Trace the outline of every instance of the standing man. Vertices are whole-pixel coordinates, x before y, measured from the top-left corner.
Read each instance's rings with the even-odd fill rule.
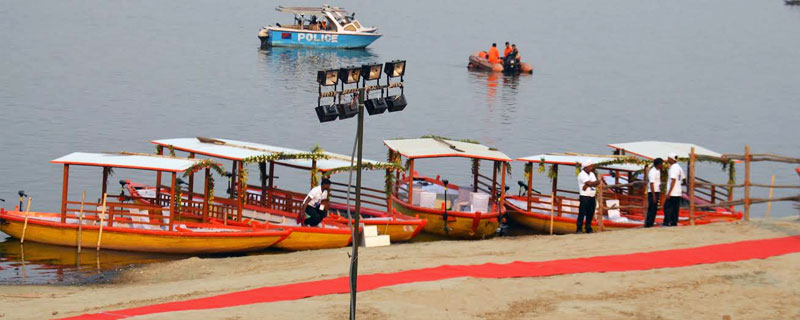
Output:
[[[489,49],[488,58],[489,62],[492,63],[502,63],[500,59],[499,58],[499,52],[497,48],[496,43],[493,43],[491,48]]]
[[[302,205],[303,211],[298,215],[298,223],[310,226],[316,226],[320,223],[322,219],[326,217],[327,212],[322,202],[327,199],[331,181],[324,177],[320,185],[312,188],[304,200]]]
[[[644,227],[647,228],[652,227],[654,223],[660,197],[661,172],[663,165],[663,159],[659,158],[656,158],[653,163],[653,167],[649,170],[648,177],[648,183],[649,189],[648,196],[648,208]]]
[[[581,233],[584,226],[584,218],[585,220],[585,233],[593,233],[591,226],[596,207],[596,202],[595,198],[596,194],[596,188],[601,182],[597,180],[597,178],[594,172],[595,166],[591,161],[587,161],[581,165],[583,165],[583,169],[578,176],[579,189],[580,193],[579,204],[579,214],[577,220],[577,226],[576,233]]]
[[[668,181],[667,194],[668,198],[664,204],[664,218],[662,226],[676,226],[678,221],[681,196],[682,196],[682,180],[686,177],[684,172],[677,162],[678,158],[677,154],[671,152],[667,161],[670,165],[668,173]]]

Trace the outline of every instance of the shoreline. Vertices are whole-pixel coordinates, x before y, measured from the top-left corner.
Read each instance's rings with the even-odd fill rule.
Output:
[[[604,317],[684,318],[694,316],[702,306],[680,303],[689,297],[761,294],[744,302],[711,301],[710,310],[732,309],[728,314],[734,317],[769,317],[757,303],[773,303],[773,317],[800,316],[800,294],[788,288],[800,287],[800,270],[791,266],[800,265],[800,254],[796,253],[765,259],[629,272],[590,273],[531,278],[489,279],[462,278],[405,284],[359,293],[359,315],[363,317],[406,318],[444,317],[467,318],[509,318],[545,315],[529,311],[543,309],[551,317],[575,317],[588,315]],[[224,258],[195,258],[151,264],[122,272],[113,283],[83,286],[45,285],[5,286],[0,299],[0,309],[7,317],[17,319],[71,316],[209,296],[267,286],[334,278],[347,275],[349,248]],[[583,235],[550,236],[546,235],[508,237],[477,241],[445,241],[399,244],[388,247],[363,249],[360,253],[359,274],[390,272],[452,264],[508,263],[515,261],[540,261],[696,247],[706,245],[800,234],[800,220],[793,217],[779,220],[763,220],[691,227],[624,230]],[[229,308],[178,312],[137,317],[142,319],[187,318],[235,319],[273,317],[277,319],[303,316],[338,318],[347,317],[349,298],[345,293],[297,300],[248,305]],[[681,311],[677,313],[649,314],[643,311],[648,303],[661,310],[665,307],[664,302],[634,294],[635,300],[626,291],[676,295]],[[581,306],[588,296],[569,294],[575,290],[596,298],[585,302],[603,310],[598,315]],[[651,286],[669,278],[663,292]],[[754,306],[749,311],[736,309],[742,304]],[[445,299],[463,303],[433,303]],[[596,297],[603,292],[612,298]],[[473,299],[480,299],[481,304],[469,303]]]

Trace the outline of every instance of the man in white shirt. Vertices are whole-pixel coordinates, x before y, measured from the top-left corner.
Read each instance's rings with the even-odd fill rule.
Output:
[[[686,175],[677,162],[678,158],[676,153],[671,153],[667,161],[670,163],[670,167],[668,171],[667,194],[668,197],[664,205],[664,218],[662,226],[676,226],[678,221],[680,204],[682,193],[682,182]]]
[[[323,178],[320,185],[312,188],[304,200],[302,206],[303,210],[298,217],[298,222],[305,225],[312,226],[317,226],[326,216],[327,212],[322,202],[327,199],[331,183],[329,179]]]
[[[595,166],[591,161],[587,161],[582,164],[583,168],[578,176],[579,192],[580,196],[579,201],[579,212],[577,220],[577,226],[576,233],[582,233],[585,225],[585,232],[589,233],[593,232],[591,226],[596,206],[596,202],[595,198],[596,192],[596,187],[601,183],[597,178],[594,172]]]
[[[653,226],[658,207],[660,196],[661,174],[663,163],[663,159],[657,157],[653,162],[653,167],[649,170],[647,178],[648,178],[648,186],[649,190],[647,195],[648,199],[648,208],[644,227],[648,228]]]

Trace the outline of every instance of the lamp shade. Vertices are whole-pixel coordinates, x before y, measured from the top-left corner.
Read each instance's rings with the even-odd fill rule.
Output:
[[[334,69],[318,71],[317,81],[320,85],[325,86],[333,86],[337,84],[338,80],[338,70]]]
[[[357,67],[347,67],[339,69],[339,79],[344,83],[349,84],[356,83],[360,80],[361,68]]]
[[[381,64],[369,64],[367,65],[363,65],[362,67],[361,74],[364,80],[376,80],[380,79],[382,66]]]
[[[406,60],[394,60],[384,64],[384,73],[386,73],[388,77],[399,77],[404,75]]]

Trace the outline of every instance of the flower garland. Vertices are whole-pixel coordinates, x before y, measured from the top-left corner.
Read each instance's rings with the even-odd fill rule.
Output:
[[[194,173],[200,171],[201,169],[208,168],[212,169],[222,176],[226,173],[219,163],[217,163],[209,159],[203,159],[201,160],[195,160],[195,163],[184,171],[183,177],[187,177]]]
[[[291,160],[296,159],[305,160],[309,160],[330,159],[330,156],[323,153],[310,152],[308,153],[293,153],[275,152],[277,153],[266,154],[262,154],[245,158],[241,160],[245,163],[268,162],[276,161],[281,160]]]

